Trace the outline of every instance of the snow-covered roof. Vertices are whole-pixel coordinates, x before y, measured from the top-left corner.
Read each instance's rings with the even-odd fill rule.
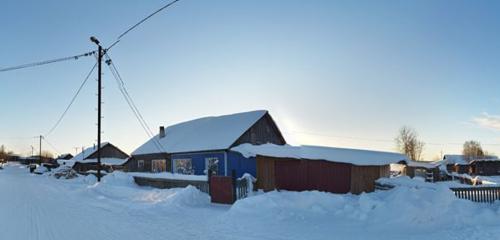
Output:
[[[97,146],[93,146],[85,149],[81,152],[75,156],[71,159],[69,160],[72,160],[77,161],[86,159],[88,157],[94,153],[98,150]],[[101,148],[105,147],[106,145],[111,144],[108,142],[104,142],[100,144]]]
[[[407,166],[414,167],[429,168],[434,168],[439,167],[442,163],[442,161],[418,161],[408,160],[410,161],[406,161]]]
[[[129,159],[113,158],[101,158],[101,164],[104,165],[123,165]],[[87,159],[83,160],[78,160],[75,162],[82,163],[97,163],[97,159]]]
[[[243,144],[230,149],[240,153],[246,157],[254,157],[257,155],[273,157],[292,158],[300,159],[323,160],[334,162],[347,163],[362,166],[371,166],[386,165],[408,160],[405,155],[398,153],[344,148],[325,147],[317,146],[299,146],[283,145],[267,144],[259,145]]]
[[[496,158],[489,158],[475,159],[470,162],[470,163],[477,162],[491,162],[500,161],[500,158],[499,160],[497,156]]]
[[[180,123],[170,126],[165,129],[165,137],[161,138],[157,135],[135,150],[131,155],[136,155],[165,152],[170,153],[190,152],[199,151],[218,150],[227,149],[254,124],[266,114],[267,110],[260,110],[233,114],[220,116],[206,117]],[[162,147],[156,146],[155,141],[160,143]]]
[[[464,157],[463,155],[445,154],[443,158],[443,160],[445,160],[447,164],[458,164],[463,165],[468,164],[468,163]]]
[[[447,164],[454,164],[465,165],[470,163],[474,161],[497,161],[499,160],[497,156],[492,155],[488,155],[483,158],[477,159],[471,159],[471,161],[467,161],[464,155],[454,155],[446,154],[445,156],[444,154],[443,160],[447,162]]]

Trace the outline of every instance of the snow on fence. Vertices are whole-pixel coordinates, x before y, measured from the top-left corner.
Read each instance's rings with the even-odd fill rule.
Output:
[[[171,188],[183,188],[191,185],[197,188],[202,192],[209,193],[209,185],[208,181],[198,180],[173,179],[157,178],[144,177],[138,176],[134,176],[134,181],[140,186],[147,186],[164,189]]]
[[[456,194],[454,195],[461,199],[466,199],[475,202],[489,203],[493,203],[495,201],[500,200],[500,187],[470,187],[466,188],[449,188]]]

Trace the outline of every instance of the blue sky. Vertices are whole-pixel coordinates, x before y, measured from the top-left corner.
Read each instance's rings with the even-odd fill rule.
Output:
[[[500,99],[499,90],[500,48],[500,3],[492,1],[214,1],[183,0],[167,11],[160,13],[126,36],[110,53],[131,94],[154,132],[159,125],[168,125],[197,117],[260,109],[269,109],[290,143],[388,150],[394,150],[394,138],[400,126],[407,125],[415,128],[426,145],[425,158],[430,160],[442,153],[459,153],[463,142],[470,139],[479,140],[488,151],[500,154]],[[163,5],[166,1],[63,1],[7,0],[2,2],[0,19],[2,23],[0,67],[76,54],[94,49],[88,37],[94,34],[106,45],[114,41],[117,36],[140,19]],[[0,90],[3,111],[0,124],[0,142],[9,148],[27,154],[35,141],[32,136],[46,133],[55,122],[94,63],[92,58],[77,60],[16,71],[0,73]],[[59,152],[75,152],[74,147],[91,146],[96,139],[95,82],[90,80],[59,127],[47,138]],[[124,101],[109,71],[104,69],[104,138],[130,152],[148,138]]]

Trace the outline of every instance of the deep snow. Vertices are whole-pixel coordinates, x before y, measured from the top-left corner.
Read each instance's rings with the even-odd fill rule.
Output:
[[[94,177],[81,177],[70,180],[59,180],[47,175],[31,175],[26,168],[16,165],[8,165],[0,173],[0,239],[43,239],[52,240],[109,239],[114,240],[143,239],[441,239],[495,239],[500,233],[500,204],[480,204],[457,199],[445,186],[405,179],[401,180],[400,186],[391,190],[359,195],[342,195],[318,192],[272,192],[256,195],[239,201],[231,207],[210,204],[208,196],[192,187],[164,190],[137,187],[129,174],[117,172],[104,177],[102,183],[96,183]]]

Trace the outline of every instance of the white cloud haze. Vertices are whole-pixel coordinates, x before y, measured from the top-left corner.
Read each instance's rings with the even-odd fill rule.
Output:
[[[494,115],[489,115],[488,113],[484,113],[479,117],[477,117],[472,120],[477,124],[482,127],[491,129],[498,130],[500,131],[500,116]]]

